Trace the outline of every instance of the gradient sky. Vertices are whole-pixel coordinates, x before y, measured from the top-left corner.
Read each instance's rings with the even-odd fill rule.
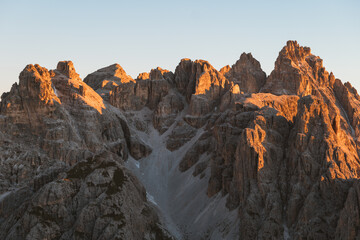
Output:
[[[178,1],[96,1],[64,0],[60,1],[38,0],[25,1],[0,0],[0,92],[9,91],[12,84],[18,81],[19,74],[26,65],[37,63],[49,69],[55,69],[59,60],[72,60],[78,73],[83,78],[91,72],[117,62],[134,78],[141,72],[146,72],[158,66],[174,71],[181,58],[202,59],[208,60],[217,70],[226,65],[233,65],[243,52],[251,52],[255,58],[259,60],[264,71],[269,75],[272,70],[278,53],[288,40],[297,40],[301,45],[311,47],[312,53],[323,58],[326,69],[344,82],[349,81],[360,91],[360,1],[356,0],[333,1],[329,0],[325,1],[316,0],[308,1],[255,1],[190,1],[186,0]]]

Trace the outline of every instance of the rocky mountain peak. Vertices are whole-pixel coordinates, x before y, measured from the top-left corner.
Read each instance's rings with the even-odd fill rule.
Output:
[[[230,65],[227,65],[225,66],[220,69],[220,73],[223,73],[221,74],[226,75],[231,69]]]
[[[60,61],[57,65],[57,66],[56,70],[60,72],[60,73],[65,75],[66,77],[71,78],[79,78],[79,74],[76,71],[72,61]]]
[[[240,71],[244,68],[248,67],[253,68],[261,68],[260,63],[253,57],[251,53],[244,53],[246,52],[242,53],[239,60],[233,66],[234,71]]]
[[[116,83],[121,83],[134,82],[134,81],[125,71],[119,64],[116,63],[103,68],[102,68],[91,74],[89,74],[86,78],[85,76],[84,82],[88,81],[92,84],[91,78],[94,74],[100,77],[105,78],[108,80],[112,80],[118,82]],[[100,80],[99,78],[98,82]]]
[[[238,84],[242,91],[250,93],[260,92],[259,91],[265,82],[266,76],[265,72],[261,68],[260,63],[253,57],[251,53],[242,53],[238,61],[230,68],[228,67],[221,70],[228,79],[236,84]]]
[[[150,76],[148,72],[142,72],[144,73],[140,73],[137,77],[136,80],[146,80],[150,78]]]
[[[175,77],[174,81],[178,90],[185,95],[187,100],[190,101],[192,94],[203,94],[210,90],[210,86],[218,86],[225,87],[225,81],[227,81],[224,76],[211,65],[208,61],[202,60],[198,60],[192,61],[189,59],[182,59],[175,71]]]
[[[266,81],[266,83],[262,90],[264,92],[270,92],[278,95],[285,94],[293,94],[303,96],[311,94],[320,87],[327,86],[333,87],[332,86],[335,80],[333,76],[330,76],[323,66],[323,60],[319,57],[312,54],[309,47],[302,47],[295,41],[288,41],[287,43],[280,52],[275,64],[275,68]]]
[[[121,83],[126,83],[132,81],[134,81],[125,71],[119,64],[115,63],[115,64],[109,66],[98,70],[100,72],[102,72],[106,73],[111,74],[115,77],[118,78]]]
[[[305,58],[311,55],[311,49],[308,47],[303,47],[298,44],[297,41],[291,41],[291,40],[287,42],[287,43],[280,52],[280,53],[279,57],[283,58],[287,58],[292,60],[292,61],[296,63],[300,61],[300,62],[305,60]]]
[[[20,74],[19,79],[19,85],[18,87],[20,96],[25,99],[29,99],[29,98],[33,100],[37,99],[45,103],[52,103],[54,99],[55,101],[60,102],[56,95],[55,95],[53,90],[49,71],[45,68],[40,66],[37,64],[33,65],[31,64],[26,66]]]
[[[5,114],[10,121],[15,124],[30,124],[34,130],[40,125],[41,119],[40,115],[49,113],[55,109],[55,103],[61,103],[59,99],[54,92],[51,80],[50,73],[47,69],[36,64],[35,65],[29,64],[24,69],[19,76],[19,84],[14,84],[9,92],[2,95],[0,110],[1,114]]]
[[[92,88],[105,99],[109,100],[110,91],[121,84],[134,83],[135,81],[131,76],[127,75],[125,71],[120,65],[116,63],[100,69],[88,75],[84,78],[84,82]]]
[[[34,64],[28,64],[20,74],[19,78],[20,80],[27,79],[29,78],[27,77],[32,77],[36,80],[35,81],[47,80],[50,79],[50,75],[49,72],[45,67],[41,67],[41,66],[37,64],[33,65]]]
[[[149,79],[154,80],[164,80],[166,79],[172,82],[174,77],[173,73],[165,69],[163,69],[159,67],[156,68],[151,70],[149,74]]]

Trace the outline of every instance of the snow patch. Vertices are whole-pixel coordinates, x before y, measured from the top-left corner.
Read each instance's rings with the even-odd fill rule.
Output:
[[[13,191],[10,191],[6,192],[0,195],[0,204],[9,194]]]
[[[292,238],[290,236],[288,226],[287,228],[286,224],[283,224],[284,232],[283,234],[284,240],[289,240]]]
[[[158,205],[155,200],[153,196],[147,192],[147,200],[154,204],[154,205]]]
[[[135,164],[136,167],[139,168],[140,168],[140,163],[136,161]]]
[[[58,97],[57,90],[55,86],[53,86],[53,90],[55,95]]]

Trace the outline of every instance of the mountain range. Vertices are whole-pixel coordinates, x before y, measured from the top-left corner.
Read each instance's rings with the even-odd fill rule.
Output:
[[[2,94],[0,108],[0,239],[12,240],[23,239],[223,239],[360,239],[360,96],[350,83],[344,83],[326,70],[320,57],[312,54],[309,47],[302,47],[295,41],[288,41],[279,54],[273,71],[268,77],[251,53],[243,53],[235,64],[217,70],[208,61],[183,59],[173,72],[157,67],[133,80],[118,63],[102,68],[88,75],[82,80],[71,61],[61,61],[53,71],[35,64],[26,66],[9,92]]]

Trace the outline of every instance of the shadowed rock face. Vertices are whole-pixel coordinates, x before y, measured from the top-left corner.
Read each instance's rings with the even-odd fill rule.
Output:
[[[14,84],[11,91],[3,95],[1,103],[0,138],[1,177],[0,192],[0,239],[89,239],[93,237],[107,239],[111,238],[142,239],[172,239],[163,228],[155,210],[147,203],[145,190],[135,177],[122,166],[130,155],[137,159],[148,155],[152,150],[134,135],[122,113],[107,103],[91,88],[78,77],[71,62],[60,62],[56,70],[50,71],[37,65],[28,65],[20,75],[18,85]]]
[[[93,238],[102,239],[172,239],[159,224],[159,220],[156,213],[151,206],[147,203],[145,190],[134,176],[128,173],[111,153],[104,152],[79,162],[67,171],[53,176],[54,180],[39,187],[33,192],[28,188],[28,200],[16,209],[14,204],[5,202],[5,214],[10,215],[2,224],[0,236],[4,239],[22,239],[26,238],[31,239],[89,239]],[[19,193],[15,193],[7,198],[14,198],[21,197]]]
[[[37,65],[28,65],[20,75],[19,84],[14,84],[10,92],[3,94],[0,109],[0,195],[0,239],[99,239],[119,238],[129,239],[269,239],[360,239],[360,175],[359,144],[360,98],[356,90],[348,83],[344,84],[326,71],[320,58],[312,54],[310,48],[301,46],[295,41],[289,41],[279,54],[272,72],[268,78],[251,54],[242,54],[237,62],[218,71],[205,60],[182,59],[174,73],[158,67],[133,79],[117,64],[96,71],[81,81],[71,62],[60,62],[56,70],[49,71]]]
[[[265,83],[266,78],[266,74],[262,70],[259,62],[253,57],[251,53],[243,53],[240,58],[232,67],[226,66],[219,71],[224,74],[228,79],[232,81],[239,86],[241,91],[251,93],[258,93]]]

